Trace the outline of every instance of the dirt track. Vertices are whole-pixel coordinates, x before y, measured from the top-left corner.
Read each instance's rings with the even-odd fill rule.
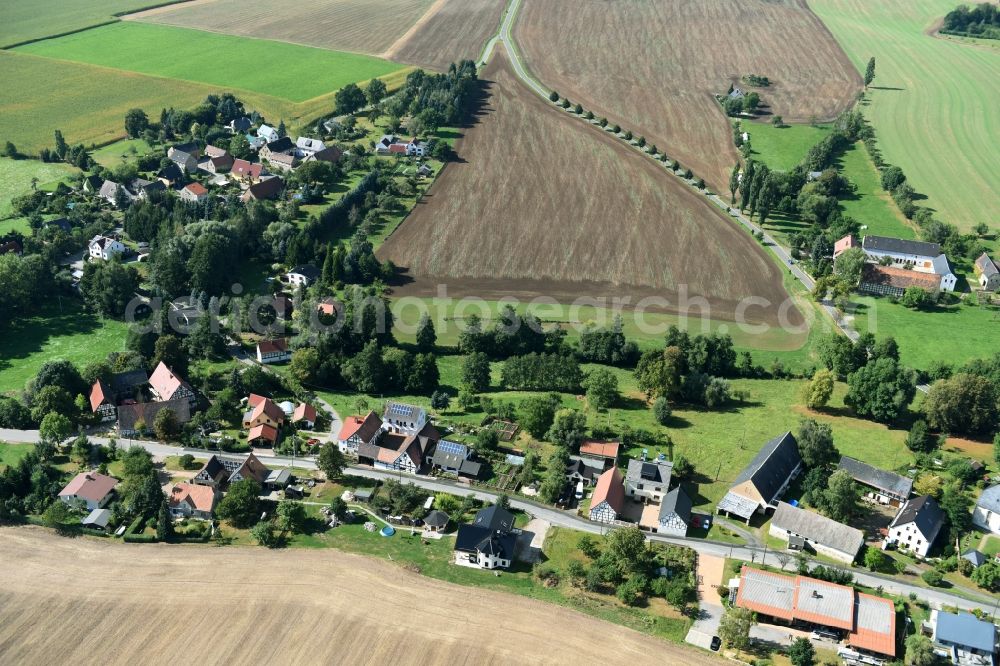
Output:
[[[0,528],[0,664],[173,664],[193,658],[197,663],[323,664],[646,663],[715,664],[713,656],[676,646],[565,609],[516,596],[457,586],[410,573],[393,564],[329,550],[270,551],[260,548],[141,545],[125,545],[93,539],[64,539],[42,528]]]
[[[787,122],[834,116],[849,105],[861,88],[860,76],[827,29],[802,0],[675,0],[664,2],[630,0],[525,0],[514,33],[527,64],[541,82],[598,114],[658,144],[720,191],[725,190],[730,170],[737,159],[728,121],[711,94],[726,91],[731,82],[741,86],[740,77],[747,74],[766,75],[775,83],[759,90],[763,102]]]
[[[706,199],[667,173],[665,168],[605,132],[563,112],[529,91],[511,70],[505,53],[499,48],[482,76],[489,82],[488,97],[474,124],[456,144],[460,161],[449,165],[400,228],[379,248],[377,255],[407,269],[409,282],[394,289],[397,295],[432,295],[438,284],[446,284],[451,295],[550,297],[566,304],[579,296],[641,298],[654,295],[671,301],[666,311],[676,311],[683,294],[707,300],[708,308],[691,305],[692,316],[733,320],[742,298],[764,298],[772,305],[746,310],[746,321],[777,323],[779,304],[787,299],[779,269],[762,248]],[[789,317],[794,325],[801,321],[801,314],[793,308]]]

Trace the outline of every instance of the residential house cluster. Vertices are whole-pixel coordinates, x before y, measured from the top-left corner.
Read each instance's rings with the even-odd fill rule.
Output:
[[[245,479],[251,479],[267,490],[276,490],[287,486],[290,479],[290,472],[286,469],[270,470],[251,452],[247,457],[232,457],[212,455],[189,481],[173,484],[170,489],[168,503],[171,514],[176,518],[193,518],[203,520],[213,520],[215,508],[222,495],[232,484]]]
[[[866,262],[863,268],[858,290],[867,293],[900,297],[909,287],[918,287],[930,293],[955,290],[957,278],[939,244],[880,236],[866,235],[860,243],[851,234],[835,242],[834,260],[849,249],[860,247],[865,254]]]
[[[253,446],[274,446],[279,441],[282,429],[287,423],[304,430],[312,430],[315,426],[317,414],[314,406],[301,402],[296,404],[289,401],[278,404],[268,397],[251,393],[246,400],[247,408],[242,417],[242,426],[247,432],[247,442]]]
[[[144,370],[139,370],[115,374],[108,380],[98,379],[91,387],[89,401],[92,413],[97,414],[103,422],[115,422],[120,435],[128,437],[138,436],[144,428],[151,429],[157,414],[164,409],[171,409],[181,425],[190,420],[191,412],[198,398],[190,385],[161,361],[149,377]]]
[[[490,569],[509,568],[514,560],[517,536],[521,530],[516,529],[514,514],[495,504],[478,511],[472,523],[459,525],[454,548],[456,564],[481,569]]]
[[[383,135],[375,144],[375,152],[379,155],[395,155],[411,157],[425,157],[428,144],[415,137],[408,140],[403,140],[396,136],[391,135]]]

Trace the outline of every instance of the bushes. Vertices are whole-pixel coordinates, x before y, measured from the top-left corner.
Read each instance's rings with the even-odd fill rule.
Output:
[[[934,568],[923,573],[921,577],[927,584],[936,587],[940,586],[943,580],[943,574]]]
[[[123,541],[127,543],[155,543],[159,540],[155,534],[136,534],[126,533],[123,538]]]

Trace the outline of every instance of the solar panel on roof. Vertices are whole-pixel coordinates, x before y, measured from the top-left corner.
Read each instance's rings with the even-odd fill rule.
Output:
[[[467,449],[464,445],[445,440],[443,440],[438,443],[438,449],[444,453],[453,455],[464,456],[466,453]]]
[[[641,470],[641,478],[648,480],[652,480],[656,479],[657,475],[657,469],[656,465],[644,463]]]

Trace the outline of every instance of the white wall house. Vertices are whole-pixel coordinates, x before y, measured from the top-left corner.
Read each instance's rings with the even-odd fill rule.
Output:
[[[257,137],[263,139],[268,143],[276,141],[280,138],[277,130],[274,128],[263,123],[257,130]]]
[[[299,136],[296,141],[296,148],[300,157],[304,157],[315,154],[320,151],[325,150],[326,146],[322,140]]]
[[[427,412],[422,408],[402,403],[390,402],[386,404],[382,418],[383,423],[382,429],[408,435],[417,435],[428,422]]]
[[[979,498],[973,512],[973,523],[983,529],[996,534],[1000,534],[1000,484],[998,484],[986,489]]]
[[[59,493],[59,499],[71,507],[85,508],[89,511],[102,508],[110,501],[114,489],[118,483],[118,479],[95,472],[81,472],[68,483]]]
[[[958,279],[951,270],[947,257],[941,251],[940,244],[869,235],[863,239],[862,247],[869,261],[879,263],[883,260],[888,260],[890,266],[927,274],[933,274],[940,277],[940,291],[953,291]]]
[[[672,469],[672,463],[664,459],[650,460],[629,459],[625,482],[626,495],[633,498],[659,502],[668,493]]]
[[[125,246],[120,242],[109,237],[99,235],[92,238],[88,245],[89,256],[94,259],[104,260],[106,261],[125,252]]]
[[[944,521],[944,514],[935,500],[927,495],[908,501],[903,507],[889,526],[886,543],[894,543],[899,549],[907,551],[920,557],[926,557],[939,532]]]

